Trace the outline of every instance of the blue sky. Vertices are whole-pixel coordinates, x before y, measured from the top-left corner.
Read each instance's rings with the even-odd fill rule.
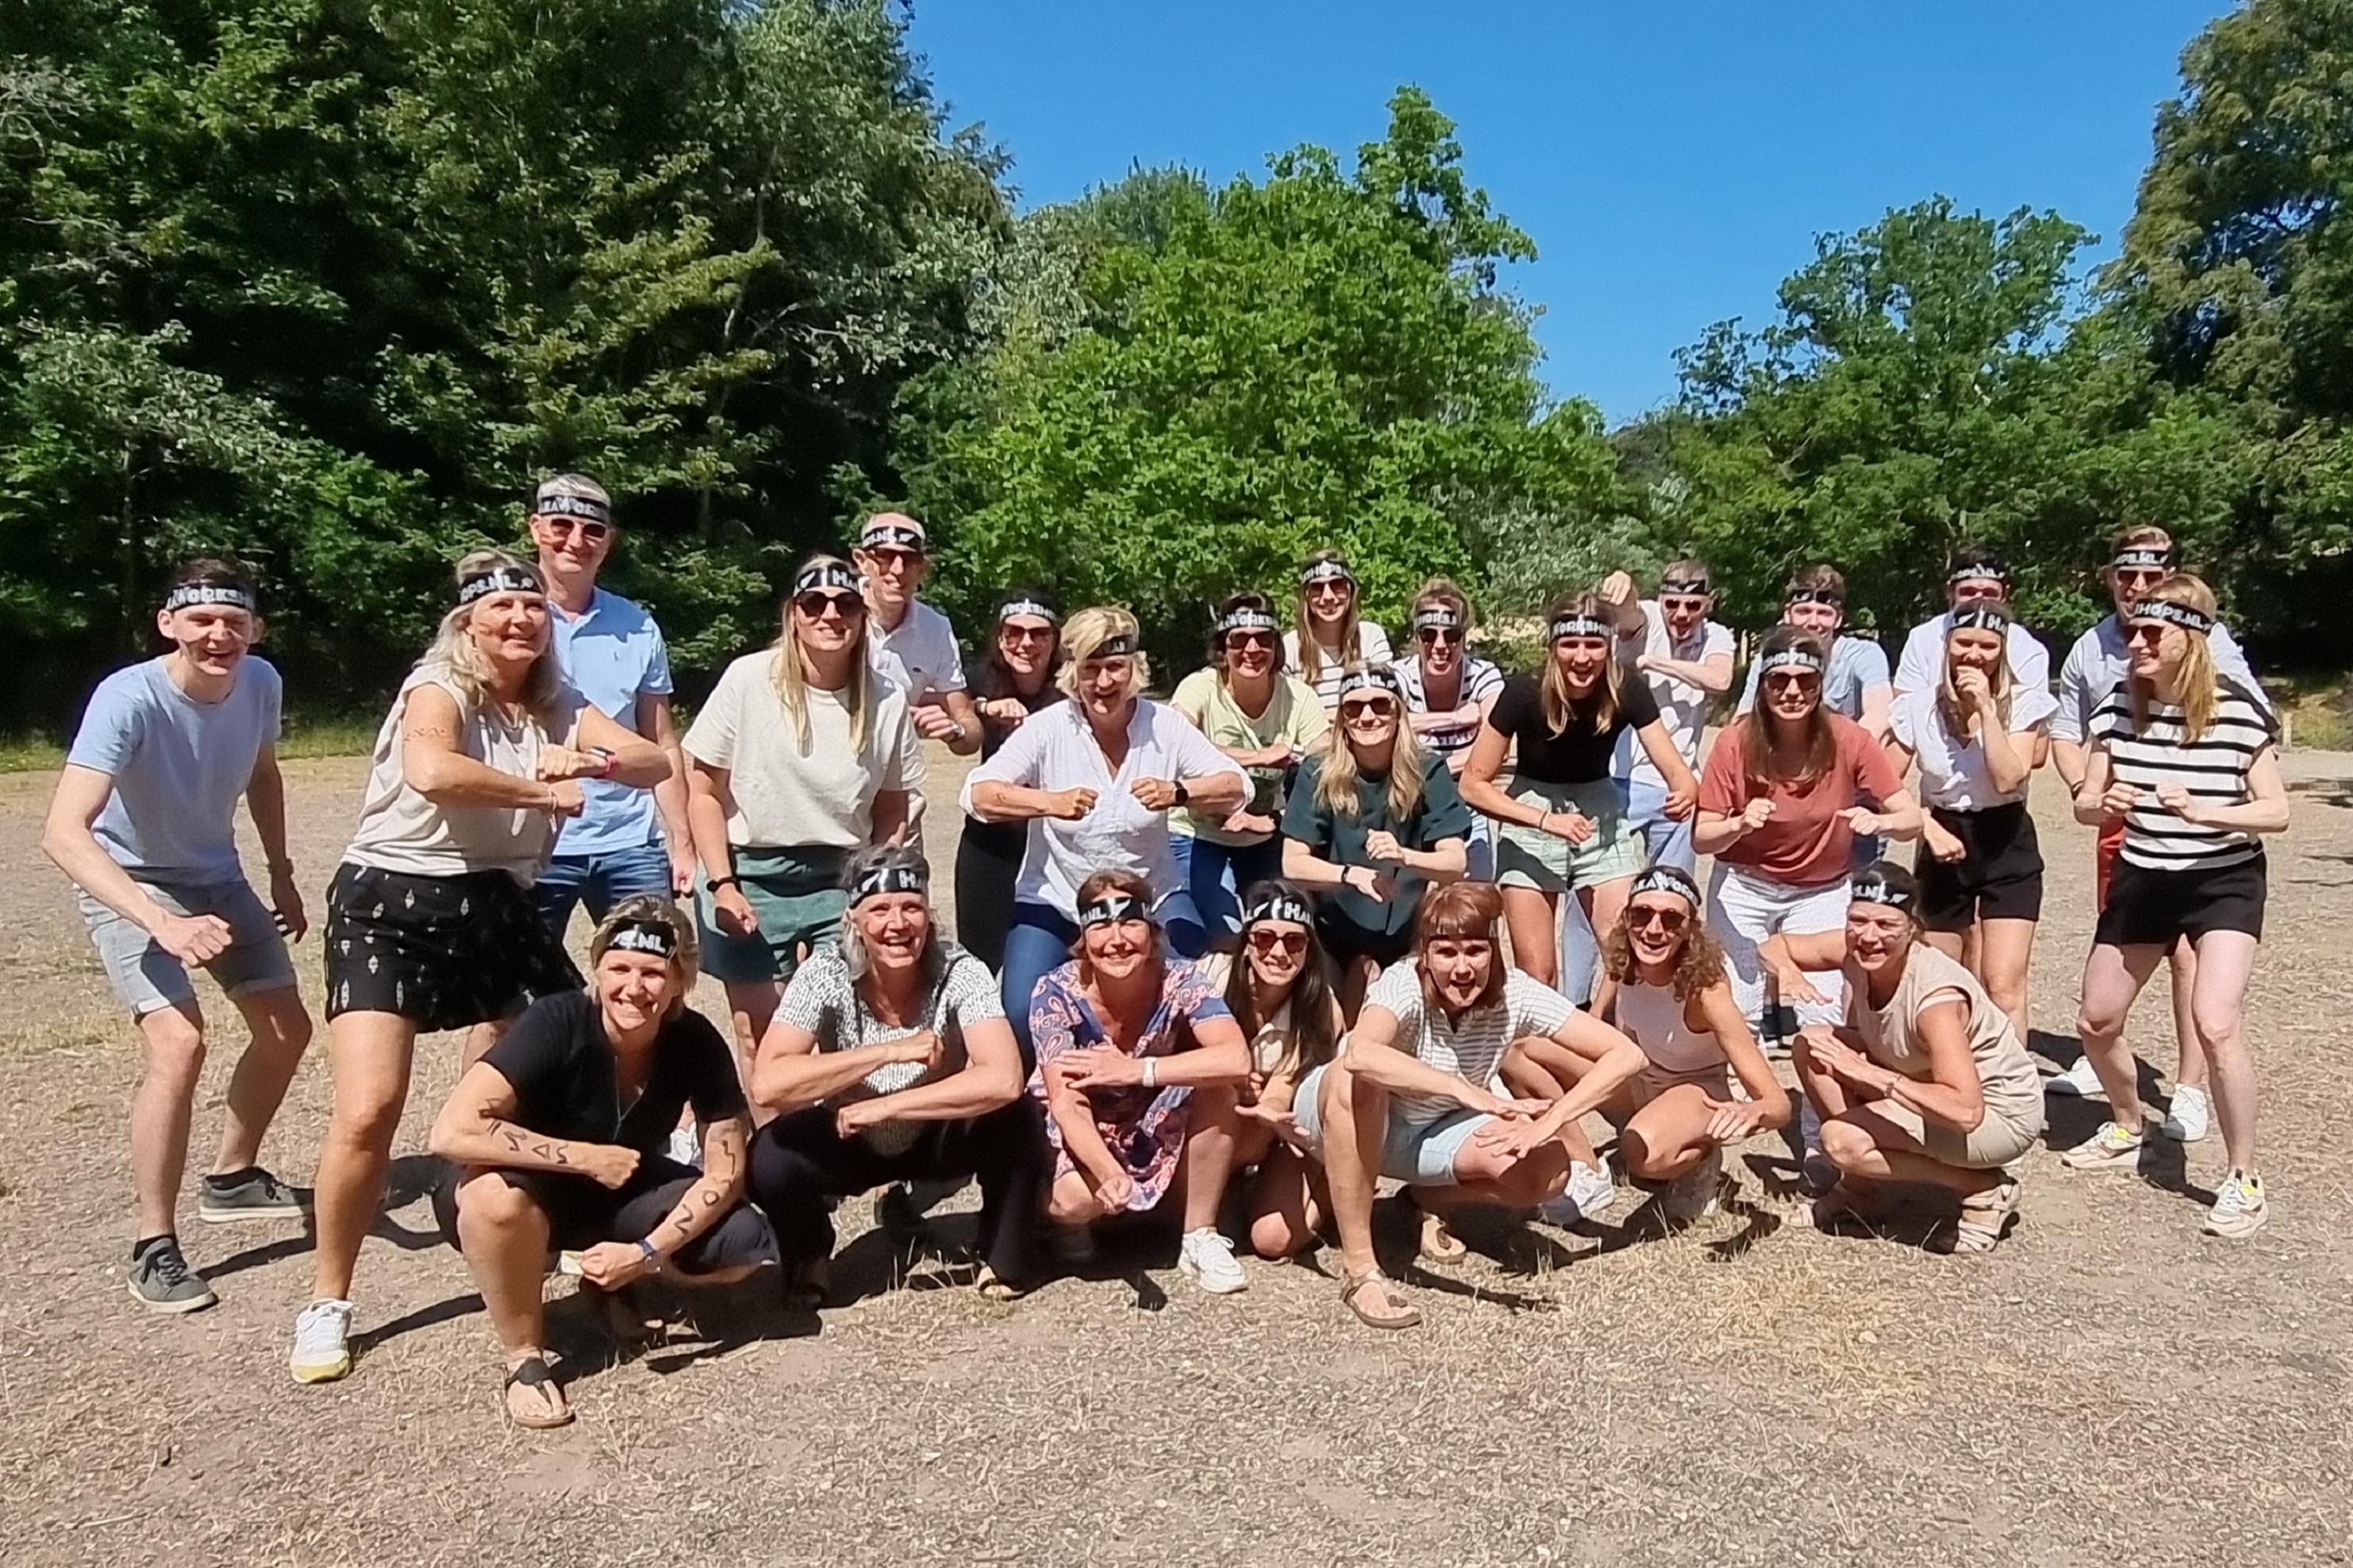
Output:
[[[2052,206],[2115,245],[2148,155],[2154,108],[2177,90],[2179,51],[2206,22],[2232,8],[2221,0],[1973,0],[1934,7],[1918,0],[1681,0],[1423,4],[1343,0],[915,0],[912,36],[956,126],[976,121],[1010,151],[1024,207],[1066,199],[1141,163],[1184,163],[1218,180],[1262,171],[1267,153],[1309,141],[1348,153],[1384,131],[1386,100],[1398,83],[1419,83],[1458,124],[1471,177],[1535,240],[1540,258],[1509,277],[1521,297],[1543,306],[1544,374],[1556,394],[1591,396],[1616,423],[1673,396],[1672,351],[1726,316],[1763,321],[1780,279],[1810,258],[1816,233],[1862,227],[1885,211],[1940,192],[1986,213]]]

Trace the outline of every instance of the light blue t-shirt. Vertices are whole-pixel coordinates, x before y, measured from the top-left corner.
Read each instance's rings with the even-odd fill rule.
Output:
[[[638,730],[637,701],[641,695],[669,696],[674,689],[664,639],[651,617],[636,603],[598,588],[584,614],[573,618],[550,604],[553,645],[567,679],[596,707],[627,730]],[[639,847],[660,841],[653,792],[598,780],[582,780],[586,808],[564,826],[554,851],[557,856],[587,857]]]
[[[1873,688],[1892,689],[1889,664],[1884,651],[1877,643],[1866,638],[1841,634],[1833,638],[1822,688],[1822,700],[1832,711],[1860,721],[1864,694]],[[1757,661],[1751,661],[1736,711],[1745,715],[1755,708],[1759,670]]]
[[[196,702],[171,680],[164,657],[119,670],[103,679],[90,699],[68,756],[69,763],[110,774],[114,789],[93,824],[93,837],[121,867],[156,879],[209,885],[236,881],[244,877],[235,839],[235,814],[261,750],[280,736],[282,680],[264,659],[248,655],[239,664],[230,694],[216,703]]]

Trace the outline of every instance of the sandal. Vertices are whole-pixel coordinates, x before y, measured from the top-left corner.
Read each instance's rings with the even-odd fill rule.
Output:
[[[1422,1214],[1419,1255],[1422,1261],[1443,1264],[1458,1262],[1467,1256],[1469,1247],[1451,1232],[1443,1215],[1425,1210]]]
[[[2006,1180],[1960,1200],[1960,1217],[1953,1247],[1956,1254],[1981,1254],[1991,1250],[2000,1241],[2006,1225],[2018,1208],[2021,1189],[2018,1182]]]
[[[554,1429],[570,1424],[575,1419],[543,1354],[533,1353],[511,1368],[505,1381],[504,1403],[507,1418],[517,1426],[533,1430]]]
[[[1019,1299],[1029,1293],[1030,1287],[1004,1279],[991,1267],[984,1265],[976,1279],[975,1289],[983,1300],[998,1303],[1007,1303]]]
[[[1347,1275],[1344,1279],[1342,1301],[1366,1325],[1387,1330],[1399,1330],[1418,1325],[1422,1321],[1419,1310],[1398,1294],[1394,1284],[1377,1268],[1360,1275]],[[1377,1307],[1368,1310],[1363,1299],[1369,1289],[1377,1290]]]

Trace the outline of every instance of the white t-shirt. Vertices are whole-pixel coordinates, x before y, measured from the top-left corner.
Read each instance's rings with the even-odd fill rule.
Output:
[[[1016,900],[1049,906],[1067,920],[1075,921],[1077,888],[1096,870],[1124,868],[1145,878],[1160,901],[1181,887],[1171,848],[1167,814],[1145,808],[1131,793],[1134,784],[1146,778],[1179,780],[1190,784],[1220,773],[1241,779],[1243,772],[1175,708],[1152,700],[1136,700],[1127,728],[1127,755],[1114,775],[1078,702],[1062,702],[1039,710],[1014,730],[996,754],[971,770],[960,795],[960,808],[971,816],[975,785],[990,781],[1050,792],[1083,786],[1096,791],[1095,807],[1079,821],[1031,818],[1022,865],[1015,884]]]
[[[912,701],[919,705],[941,693],[962,690],[965,686],[962,654],[952,625],[943,613],[919,600],[914,600],[896,628],[884,633],[878,620],[870,619],[867,640],[870,665],[902,687]]]
[[[2073,644],[2063,664],[2058,690],[2058,707],[2050,729],[2053,740],[2086,744],[2094,714],[2127,677],[2128,653],[2125,635],[2114,614],[2091,627]],[[2224,626],[2217,624],[2209,635],[2209,651],[2219,675],[2240,685],[2253,699],[2268,707],[2268,698],[2253,672],[2242,650]]]
[[[1937,710],[1935,690],[1899,693],[1890,710],[1890,736],[1914,752],[1919,773],[1924,804],[1948,811],[1972,812],[2024,799],[2025,791],[2004,793],[1996,789],[1988,773],[1982,743],[1973,738],[1957,744],[1947,732]],[[2009,731],[2025,737],[2047,724],[2058,705],[2056,699],[2041,688],[2012,688]]]
[[[1397,1046],[1410,1049],[1420,1062],[1484,1089],[1493,1080],[1505,1049],[1513,1040],[1527,1035],[1551,1036],[1567,1022],[1576,1010],[1565,996],[1514,970],[1508,971],[1503,994],[1496,1005],[1472,1010],[1451,1024],[1440,1008],[1425,1008],[1420,973],[1415,961],[1409,957],[1386,969],[1366,991],[1364,1005],[1382,1007],[1398,1020]],[[1392,1100],[1393,1113],[1413,1125],[1427,1124],[1461,1109],[1457,1101],[1445,1098],[1398,1096]]]
[[[1641,601],[1643,632],[1619,639],[1618,655],[1629,667],[1643,653],[1655,653],[1681,662],[1702,663],[1719,655],[1730,659],[1735,654],[1735,639],[1730,628],[1711,620],[1704,621],[1693,637],[1679,642],[1672,637],[1662,611],[1654,600]],[[1704,733],[1706,711],[1715,696],[1703,689],[1667,675],[1652,672],[1643,674],[1668,734],[1687,763],[1696,768]],[[1630,728],[1619,732],[1612,775],[1662,787],[1664,781]]]
[[[852,748],[850,717],[839,694],[806,689],[808,738],[805,745],[777,691],[772,674],[777,651],[766,650],[740,657],[727,667],[682,741],[690,757],[729,772],[733,808],[726,822],[730,845],[741,847],[859,847],[871,841],[873,797],[883,790],[920,794],[926,773],[922,750],[909,717],[905,690],[886,680],[869,679],[863,745]]]
[[[1391,645],[1384,628],[1370,620],[1358,621],[1356,660],[1370,665],[1387,665],[1393,662]],[[1313,683],[1320,701],[1327,713],[1336,709],[1341,665],[1346,661],[1325,660]],[[1288,671],[1305,679],[1299,634],[1295,628],[1284,632],[1282,642]]]
[[[1893,680],[1896,692],[1934,691],[1939,684],[1945,645],[1949,630],[1949,615],[1941,615],[1914,627],[1908,635]],[[2048,690],[2050,684],[2050,656],[2038,638],[2021,624],[2012,621],[2007,631],[2008,659],[2014,690]]]

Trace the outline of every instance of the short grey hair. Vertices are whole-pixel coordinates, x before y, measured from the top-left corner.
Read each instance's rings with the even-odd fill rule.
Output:
[[[934,916],[928,944],[934,951],[940,941],[935,911],[930,895],[930,868],[921,849],[912,845],[887,843],[857,849],[846,859],[842,885],[846,892],[853,893],[862,879],[876,872],[910,871],[923,881],[925,911]],[[850,911],[847,908],[840,928],[839,942],[845,966],[852,980],[864,976],[871,963]]]

